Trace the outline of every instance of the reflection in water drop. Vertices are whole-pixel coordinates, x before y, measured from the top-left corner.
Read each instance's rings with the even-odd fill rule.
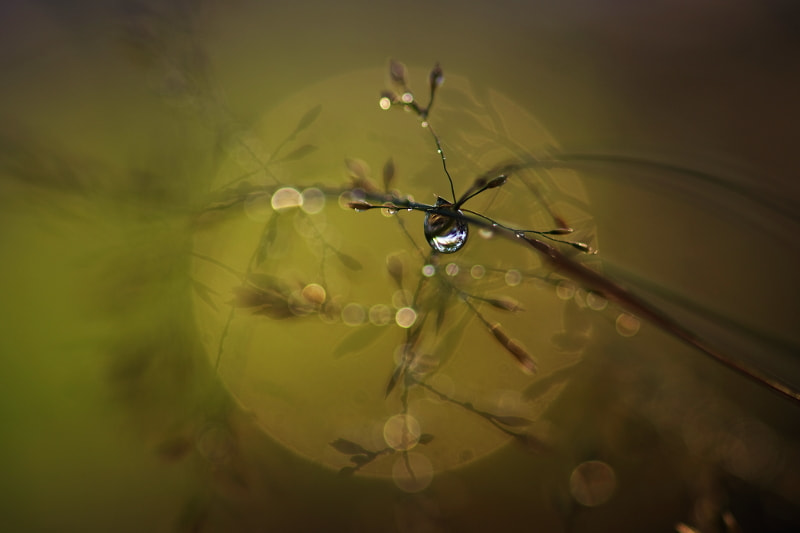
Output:
[[[303,204],[303,198],[299,191],[292,187],[284,187],[277,190],[273,195],[271,201],[271,205],[276,211],[304,205]]]
[[[407,414],[400,414],[390,417],[384,425],[383,432],[384,439],[387,445],[392,448],[399,451],[405,451],[411,449],[418,444],[421,433],[420,424],[416,418]]]
[[[637,334],[640,327],[640,323],[639,319],[632,315],[627,313],[620,313],[616,320],[616,330],[620,336],[631,337]]]
[[[435,250],[441,253],[452,253],[458,251],[466,243],[468,236],[468,225],[465,221],[436,213],[427,212],[425,216],[424,223],[424,232],[426,239],[431,247]],[[441,198],[437,198],[436,207],[446,206],[450,204]]]
[[[394,463],[392,470],[392,477],[397,487],[406,492],[412,493],[422,491],[430,485],[433,477],[433,468],[429,459],[421,454],[412,452],[398,456]]]
[[[569,480],[570,492],[575,500],[582,505],[590,507],[601,505],[607,502],[614,493],[616,486],[616,476],[613,469],[607,464],[601,461],[594,460],[582,463],[573,470]]]

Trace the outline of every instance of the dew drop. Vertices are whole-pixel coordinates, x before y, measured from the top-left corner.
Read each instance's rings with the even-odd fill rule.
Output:
[[[300,192],[291,187],[285,187],[277,190],[273,195],[271,201],[272,208],[276,210],[281,210],[293,207],[298,207],[303,205],[303,198]]]
[[[520,284],[522,280],[522,274],[517,270],[514,269],[507,271],[504,277],[505,282],[507,285],[512,287]]]
[[[398,414],[389,418],[384,425],[383,432],[384,439],[387,445],[396,450],[401,451],[411,450],[418,443],[421,432],[420,424],[415,417],[407,414]]]
[[[626,313],[621,313],[616,320],[616,329],[619,335],[626,337],[632,337],[638,333],[640,326],[640,321],[633,315]]]
[[[427,264],[422,267],[422,274],[426,277],[431,277],[435,275],[436,270],[435,266],[430,264]]]
[[[573,470],[570,479],[570,491],[574,499],[582,505],[592,507],[604,504],[611,498],[616,487],[616,478],[614,470],[605,462],[594,460],[582,463]]]
[[[407,307],[402,308],[398,309],[395,315],[395,320],[398,325],[403,328],[408,328],[412,326],[415,322],[417,317],[417,313],[413,308]]]
[[[386,325],[391,321],[392,315],[391,309],[387,306],[383,304],[376,304],[371,307],[368,314],[370,322],[375,325],[380,326]]]
[[[576,289],[575,285],[571,282],[567,281],[562,281],[557,284],[556,290],[556,294],[559,299],[564,300],[569,300],[573,298],[575,294]]]
[[[393,205],[394,204],[386,203],[388,204],[384,204],[384,206],[381,210],[381,212],[384,216],[388,217],[393,216],[397,214],[399,210],[397,206]]]
[[[468,236],[468,225],[465,221],[438,213],[432,212],[428,212],[425,217],[424,224],[424,232],[426,239],[431,247],[435,250],[441,253],[452,253],[457,251],[466,243]],[[437,198],[436,207],[450,207],[450,204],[442,198]]]
[[[349,303],[342,309],[341,314],[342,321],[349,326],[356,326],[362,324],[366,318],[366,313],[363,307],[356,303]]]
[[[471,266],[470,273],[471,277],[475,279],[480,279],[484,277],[486,270],[484,266],[479,264]]]
[[[320,189],[312,187],[304,190],[302,193],[302,202],[301,206],[304,211],[309,214],[317,214],[321,212],[325,205],[325,195]]]
[[[586,296],[586,303],[589,308],[596,311],[601,311],[605,309],[608,305],[608,301],[604,297],[597,293],[593,292],[589,292]]]
[[[478,234],[484,239],[489,239],[493,237],[494,236],[494,232],[489,228],[483,228],[483,227],[479,229]]]

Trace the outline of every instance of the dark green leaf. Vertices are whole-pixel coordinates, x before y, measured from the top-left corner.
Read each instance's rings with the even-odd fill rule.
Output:
[[[351,177],[358,181],[368,181],[370,170],[368,165],[363,160],[346,158],[345,163]]]
[[[279,162],[283,162],[297,160],[301,159],[317,150],[317,146],[310,144],[306,144],[297,148],[286,155],[277,160]]]
[[[371,455],[371,452],[355,442],[340,438],[328,444],[342,454],[355,455],[360,454]]]
[[[438,300],[435,311],[436,315],[436,330],[437,334],[440,331],[446,317],[448,306],[449,308],[449,297],[443,294]]]
[[[524,309],[518,301],[510,297],[504,297],[497,298],[488,298],[483,300],[492,306],[499,309],[509,311],[516,312],[524,310]]]
[[[202,283],[196,280],[192,280],[193,289],[201,300],[202,300],[214,310],[217,311],[218,309],[212,298],[211,299],[211,294],[219,294],[209,287]]]
[[[337,257],[342,263],[345,267],[354,270],[358,271],[363,269],[363,265],[357,260],[351,256],[346,254],[342,252],[337,251],[336,253]]]
[[[350,461],[357,465],[361,466],[368,463],[373,460],[370,456],[362,454],[359,454],[350,456]]]
[[[391,376],[386,388],[385,393],[386,398],[392,391],[396,385],[405,367],[405,363],[402,363],[396,367]]]
[[[383,173],[384,189],[387,193],[390,189],[395,175],[395,166],[392,158],[389,158],[386,162],[383,168]]]
[[[403,282],[403,263],[397,255],[389,255],[386,260],[387,262],[387,270],[397,286],[402,288]]]
[[[345,337],[333,350],[333,357],[338,358],[351,353],[356,353],[366,348],[378,339],[381,333],[381,328],[373,325],[365,325],[359,327],[354,331]]]
[[[428,444],[434,439],[434,435],[428,433],[424,433],[422,434],[421,434],[418,440],[418,444],[424,445]]]
[[[512,416],[501,416],[493,415],[494,419],[502,424],[513,427],[518,427],[531,425],[533,421],[522,417]]]
[[[278,228],[278,222],[280,218],[280,212],[274,212],[264,226],[255,256],[256,265],[259,265],[265,261],[270,246],[274,243],[277,236]]]
[[[436,88],[442,85],[444,81],[444,76],[443,71],[439,63],[436,63],[429,75],[429,81],[432,92]]]
[[[390,60],[389,71],[392,81],[400,85],[405,86],[406,84],[407,70],[404,64],[392,59]]]
[[[318,117],[321,112],[322,106],[323,105],[319,104],[312,108],[303,115],[295,129],[291,137],[304,130],[310,126]]]
[[[341,476],[348,476],[352,475],[357,471],[357,467],[350,466],[346,466],[341,468],[337,473]]]

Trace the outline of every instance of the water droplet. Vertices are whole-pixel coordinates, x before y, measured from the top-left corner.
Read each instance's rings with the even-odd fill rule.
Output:
[[[445,268],[445,272],[450,276],[456,276],[459,272],[459,266],[455,263],[451,263],[453,262],[447,264]]]
[[[381,109],[386,110],[390,109],[392,104],[391,99],[387,97],[381,97],[379,101],[379,105]]]
[[[507,271],[504,277],[505,281],[508,286],[516,286],[520,284],[522,280],[522,274],[517,270],[514,269]]]
[[[303,288],[301,293],[304,299],[313,305],[320,306],[326,301],[326,291],[322,286],[316,283],[310,283]]]
[[[388,203],[386,203],[381,211],[382,214],[387,217],[396,215],[399,211],[398,207],[392,204]]]
[[[594,460],[582,463],[575,468],[570,477],[570,491],[573,497],[579,503],[585,506],[592,507],[606,503],[611,497],[616,487],[616,478],[614,470],[605,462]]]
[[[271,201],[272,208],[276,210],[281,210],[293,207],[298,207],[303,205],[303,198],[299,191],[291,187],[285,187],[277,190],[273,195]]]
[[[621,336],[628,337],[632,337],[638,333],[640,326],[640,321],[633,315],[626,313],[621,313],[616,320],[616,330]]]
[[[387,324],[391,321],[392,317],[392,313],[390,308],[383,304],[376,304],[371,307],[369,311],[369,319],[371,323],[378,326],[382,326]]]
[[[435,274],[436,270],[435,266],[430,264],[427,264],[423,266],[422,270],[422,274],[426,277],[431,277]]]
[[[484,266],[477,264],[471,267],[470,271],[470,275],[475,279],[480,279],[484,277],[486,271]]]
[[[304,190],[302,193],[302,204],[301,204],[303,211],[309,214],[318,214],[324,209],[325,203],[325,195],[320,189],[312,187]]]
[[[366,313],[364,309],[360,304],[354,303],[349,303],[342,309],[341,314],[342,321],[349,326],[356,326],[362,324],[366,318]]]
[[[396,450],[403,451],[409,450],[416,446],[419,440],[421,433],[420,425],[416,418],[407,414],[398,414],[389,418],[384,425],[383,432],[384,439],[387,445]]]
[[[402,308],[398,309],[395,316],[395,320],[398,325],[403,328],[408,328],[412,326],[415,322],[417,317],[417,313],[413,308],[407,307]]]
[[[596,311],[601,311],[605,309],[608,305],[608,301],[604,297],[597,293],[593,292],[589,292],[586,296],[586,303],[589,308]]]
[[[424,224],[424,232],[426,239],[431,247],[435,250],[441,253],[452,253],[457,251],[466,243],[468,236],[468,225],[465,221],[438,213],[432,212],[428,212],[425,217]],[[437,198],[436,207],[451,207],[451,204],[441,198]]]
[[[575,285],[571,282],[567,281],[562,281],[557,284],[556,290],[556,294],[559,299],[564,300],[569,300],[573,298],[575,294],[576,289]]]

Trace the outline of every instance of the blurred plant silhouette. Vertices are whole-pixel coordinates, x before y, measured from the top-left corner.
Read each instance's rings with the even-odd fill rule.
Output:
[[[570,220],[560,214],[539,182],[552,170],[596,163],[657,169],[659,162],[594,154],[549,153],[494,161],[458,196],[444,156],[448,138],[440,138],[429,123],[435,96],[445,77],[438,64],[429,74],[430,100],[423,108],[409,88],[406,66],[392,60],[388,69],[393,91],[381,93],[381,106],[400,108],[425,124],[442,170],[434,179],[448,185],[452,197],[424,205],[396,190],[406,186],[400,158],[386,158],[379,180],[374,179],[366,162],[353,158],[345,161],[346,182],[338,186],[284,179],[280,168],[318,156],[320,147],[311,135],[325,109],[322,104],[310,105],[296,120],[296,126],[267,153],[225,104],[222,92],[215,88],[209,62],[191,27],[192,15],[184,9],[156,8],[126,1],[124,44],[150,75],[152,87],[174,110],[202,123],[217,138],[218,160],[236,149],[252,168],[217,185],[192,206],[192,229],[201,232],[241,216],[254,205],[268,205],[267,214],[243,264],[183,247],[178,251],[233,276],[235,286],[218,285],[196,276],[180,287],[194,294],[198,303],[227,316],[209,369],[202,362],[205,347],[199,345],[193,330],[165,327],[146,343],[127,340],[114,347],[110,378],[119,396],[130,404],[140,424],[152,424],[155,454],[172,464],[194,456],[213,489],[200,489],[179,518],[180,531],[202,531],[220,498],[247,494],[255,500],[271,490],[250,463],[257,454],[249,442],[260,429],[226,391],[219,371],[238,348],[228,341],[232,325],[248,317],[306,325],[347,323],[350,328],[332,342],[327,356],[336,359],[374,352],[393,367],[370,402],[385,402],[397,423],[395,439],[383,446],[359,440],[357,431],[332,437],[328,447],[341,456],[340,475],[366,474],[380,462],[395,458],[409,479],[397,484],[410,492],[425,490],[426,465],[414,453],[433,449],[445,437],[435,426],[419,432],[411,409],[414,398],[432,398],[468,415],[476,427],[486,426],[529,451],[542,452],[556,462],[567,446],[562,437],[569,420],[553,431],[539,418],[541,414],[496,409],[472,389],[451,389],[434,379],[442,366],[449,364],[463,337],[488,339],[495,351],[506,355],[528,374],[521,395],[526,400],[549,399],[572,382],[585,386],[608,368],[596,361],[582,362],[583,351],[592,345],[595,320],[617,323],[622,316],[634,332],[640,318],[730,366],[730,358],[627,288],[593,247],[598,247],[591,223],[570,228]],[[376,316],[350,318],[341,279],[358,280],[377,275],[345,240],[337,239],[315,220],[312,202],[316,198],[335,199],[340,208],[382,211],[387,219],[340,210],[366,226],[384,225],[404,239],[406,253],[389,253],[384,267],[399,299],[370,307]],[[703,474],[707,479],[690,488],[694,510],[687,512],[678,530],[737,531],[727,498],[732,469],[750,484],[758,484],[759,477],[737,462],[734,452],[702,441],[703,417],[691,425],[699,455],[710,458]],[[679,391],[667,391],[653,399],[640,383],[634,393],[611,390],[608,425],[609,440],[624,449],[625,439],[647,444],[649,436],[633,433],[628,425],[643,413],[662,428],[686,430],[679,413],[689,410]],[[540,332],[565,356],[564,364],[537,373],[539,351],[514,339],[529,312],[528,298],[518,294],[523,284],[544,287],[549,296],[563,300],[561,330]],[[28,181],[22,170],[34,172],[43,186],[91,189],[90,176],[70,171],[68,161],[33,158],[34,146],[4,142],[2,160],[12,175]],[[484,246],[487,237],[542,257],[543,267],[478,263],[463,256],[470,248]],[[274,260],[293,246],[288,236],[301,225],[319,253],[313,274],[288,272]],[[512,185],[550,220],[550,227],[528,228],[519,213],[505,211],[495,195]],[[146,246],[149,269],[137,275],[159,279],[186,265],[166,264],[154,245]],[[734,443],[720,427],[715,439],[748,447],[747,427],[780,450],[770,432],[746,419]],[[796,398],[797,392],[752,368],[742,369],[751,379]],[[736,424],[728,405],[710,402],[705,418]],[[568,525],[581,509],[555,497]],[[610,450],[594,449],[574,453],[582,459],[615,456]],[[174,418],[156,416],[165,398],[174,401]],[[395,336],[402,349],[394,352],[377,347],[387,336]],[[646,370],[638,363],[641,383],[652,383],[660,368]],[[139,175],[131,183],[161,183],[169,180]],[[591,470],[575,482],[591,493]],[[477,196],[488,201],[472,211],[463,205]],[[688,175],[691,169],[660,166],[661,171]],[[407,222],[410,210],[424,216],[424,221]],[[595,426],[573,413],[575,425]],[[122,286],[141,284],[135,279],[122,279]],[[26,158],[49,167],[33,169]]]

